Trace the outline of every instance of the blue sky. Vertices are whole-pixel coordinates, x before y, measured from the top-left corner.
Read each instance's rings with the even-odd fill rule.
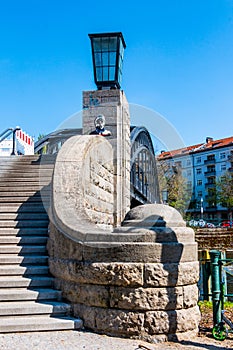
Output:
[[[233,135],[232,125],[233,113],[233,0],[159,0],[139,2],[133,1],[96,1],[12,0],[6,1],[0,0],[0,132],[5,128],[19,125],[29,134],[35,136],[51,132],[68,117],[81,110],[82,102],[82,91],[95,89],[93,78],[90,42],[87,33],[119,31],[123,33],[127,46],[125,55],[122,86],[130,103],[135,103],[156,111],[172,124],[187,145],[204,141],[206,136],[211,136],[216,139]],[[148,128],[156,132],[156,119],[151,118],[146,120],[142,115],[142,120]]]

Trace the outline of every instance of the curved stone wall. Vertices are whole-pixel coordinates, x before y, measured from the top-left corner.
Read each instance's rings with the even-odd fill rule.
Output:
[[[57,156],[54,170],[53,183],[53,195],[52,218],[56,223],[68,236],[77,241],[84,241],[88,232],[98,231],[99,228],[112,229],[114,212],[114,179],[113,152],[112,147],[108,141],[104,138],[99,136],[93,136],[74,136],[66,141]]]
[[[82,196],[86,189],[81,187],[88,183],[87,177],[70,202],[69,200],[72,193],[70,168],[73,172],[73,167],[66,167],[66,171],[62,171],[62,179],[59,169],[65,165],[55,165],[53,188],[54,203],[51,213],[56,213],[50,224],[50,236],[48,244],[50,271],[56,278],[56,286],[63,291],[63,296],[71,302],[73,306],[74,314],[83,318],[85,327],[101,333],[129,337],[135,337],[150,341],[173,339],[186,339],[197,333],[200,316],[197,304],[198,296],[197,282],[199,277],[199,265],[197,259],[197,245],[194,240],[194,233],[192,229],[185,226],[185,222],[177,211],[167,205],[155,204],[136,207],[128,213],[121,227],[116,228],[112,232],[99,229],[85,213],[85,206],[80,206],[76,209],[75,203],[82,203],[83,198],[74,198]],[[86,164],[94,165],[87,160],[88,150],[83,155]],[[100,147],[105,148],[106,142],[99,137]],[[77,231],[86,237],[82,240],[78,239]],[[86,147],[93,147],[87,139]],[[55,202],[62,198],[61,204]],[[60,184],[70,184],[64,187]],[[83,216],[86,221],[82,221]]]

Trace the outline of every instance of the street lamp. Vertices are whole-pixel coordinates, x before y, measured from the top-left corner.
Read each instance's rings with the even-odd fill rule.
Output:
[[[204,212],[203,204],[203,200],[202,196],[200,200],[201,204],[201,208],[200,206],[201,212],[201,219],[203,219],[203,210]]]
[[[116,88],[120,89],[121,85],[124,50],[126,46],[123,36],[121,32],[116,32],[112,33],[88,34],[91,41],[94,76],[95,83],[97,86],[98,90],[111,88],[112,89]]]
[[[162,190],[162,202],[163,204],[167,204],[168,202],[168,191],[169,190],[166,189]]]

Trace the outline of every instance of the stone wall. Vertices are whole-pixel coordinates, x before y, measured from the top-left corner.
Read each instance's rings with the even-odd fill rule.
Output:
[[[198,297],[197,282],[199,278],[199,264],[197,260],[197,246],[194,240],[194,234],[192,229],[186,227],[180,215],[174,209],[164,205],[155,204],[137,207],[130,211],[121,227],[110,233],[90,233],[84,242],[76,242],[65,235],[51,222],[50,227],[50,235],[48,244],[50,271],[55,277],[55,284],[57,288],[62,290],[63,296],[72,303],[75,316],[79,316],[83,319],[85,327],[94,331],[106,334],[129,337],[134,337],[153,342],[158,341],[187,339],[197,334],[200,317],[199,309],[197,305]]]
[[[53,201],[52,212],[50,216],[52,219],[66,234],[74,239],[83,241],[88,232],[98,231],[99,228],[112,229],[114,221],[114,186],[113,163],[113,152],[112,147],[107,140],[99,136],[74,136],[66,141],[58,154],[54,168],[53,183]]]
[[[213,249],[225,251],[233,248],[233,228],[198,228],[200,229],[195,229],[195,239],[198,244],[198,250],[205,250],[205,249],[209,250]]]

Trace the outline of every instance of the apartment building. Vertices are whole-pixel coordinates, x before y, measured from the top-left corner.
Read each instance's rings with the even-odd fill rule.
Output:
[[[224,174],[227,170],[233,173],[233,136],[227,138],[216,140],[210,137],[206,137],[206,142],[176,150],[166,152],[162,151],[157,160],[167,166],[163,166],[167,173],[176,171],[178,168],[182,175],[186,180],[188,191],[190,191],[190,204],[188,210],[187,210],[193,218],[198,218],[203,217],[209,221],[219,221],[227,219],[227,209],[216,202],[216,180]]]

